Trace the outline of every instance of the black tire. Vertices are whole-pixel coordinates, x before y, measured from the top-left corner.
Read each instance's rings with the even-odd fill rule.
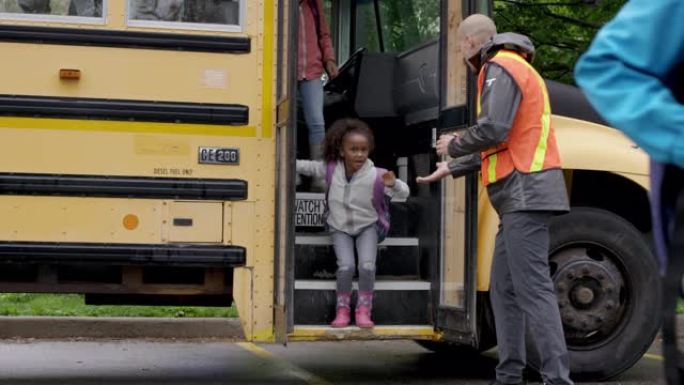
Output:
[[[630,368],[639,360],[651,345],[660,325],[661,284],[655,260],[644,236],[632,224],[615,214],[597,208],[573,208],[571,213],[553,218],[550,227],[550,260],[551,272],[556,288],[570,359],[571,373],[574,379],[600,381],[613,377]],[[528,364],[534,369],[539,369],[539,356],[528,340]]]

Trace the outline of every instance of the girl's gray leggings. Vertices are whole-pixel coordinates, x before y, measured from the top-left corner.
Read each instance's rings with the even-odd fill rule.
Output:
[[[378,240],[375,225],[366,228],[356,236],[352,236],[346,233],[338,231],[333,231],[332,236],[333,244],[337,259],[337,264],[338,268],[336,276],[337,280],[337,293],[351,293],[352,289],[352,282],[355,271],[354,244],[358,253],[359,287],[359,291],[364,292],[368,292],[373,291],[375,279],[377,248]]]

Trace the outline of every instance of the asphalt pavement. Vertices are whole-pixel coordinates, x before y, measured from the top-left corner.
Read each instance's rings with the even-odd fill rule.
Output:
[[[481,385],[490,383],[496,362],[495,352],[467,358],[456,358],[429,352],[411,341],[335,342],[308,342],[290,343],[287,347],[280,345],[264,345],[224,340],[77,340],[63,341],[29,340],[8,340],[0,343],[0,384],[35,385],[72,384],[76,385],[93,384],[103,385],[144,384],[288,384],[315,385],[346,384],[451,384]],[[626,385],[663,384],[661,364],[658,347],[654,346],[653,350],[630,370],[605,384]]]
[[[480,355],[457,357],[430,352],[411,341],[366,341],[300,342],[284,345],[244,343],[237,320],[213,319],[186,319],[22,318],[0,317],[0,384],[34,385],[71,384],[77,385],[90,384],[106,385],[123,384],[292,384],[315,385],[348,384],[448,384],[483,385],[491,381],[496,363],[496,350]],[[648,353],[631,369],[604,384],[627,385],[664,384],[659,339],[656,340]],[[680,331],[684,331],[684,318],[680,318]]]

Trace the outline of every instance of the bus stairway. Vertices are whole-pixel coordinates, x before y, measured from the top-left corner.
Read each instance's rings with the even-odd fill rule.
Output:
[[[431,284],[425,260],[421,256],[421,250],[417,233],[417,225],[411,205],[405,202],[391,202],[391,215],[392,225],[388,237],[379,245],[376,266],[376,277],[373,319],[377,326],[389,325],[430,325],[429,309]],[[327,325],[335,318],[336,288],[335,275],[337,268],[331,237],[319,227],[316,232],[312,227],[297,227],[295,247],[294,320],[294,325]],[[358,271],[354,280],[354,294],[352,298],[352,308],[355,304],[356,299]]]

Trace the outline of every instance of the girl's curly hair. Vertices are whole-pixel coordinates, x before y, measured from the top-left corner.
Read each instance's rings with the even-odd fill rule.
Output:
[[[351,118],[343,118],[334,122],[326,134],[323,146],[323,157],[326,162],[333,162],[338,160],[341,158],[340,154],[344,139],[349,133],[357,133],[363,135],[368,139],[369,145],[369,152],[372,152],[374,148],[374,137],[372,132],[368,125],[359,119]]]

